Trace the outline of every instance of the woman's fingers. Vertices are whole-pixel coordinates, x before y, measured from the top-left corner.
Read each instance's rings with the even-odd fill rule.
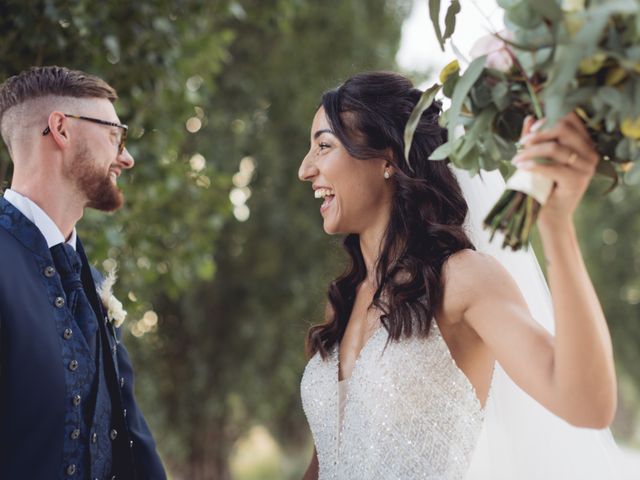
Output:
[[[532,126],[536,123],[536,119],[535,118],[531,116],[527,116],[524,120],[521,131],[521,138],[522,138],[529,134],[531,131]]]
[[[590,138],[585,139],[584,135],[587,131],[581,132],[576,128],[572,120],[567,119],[559,122],[553,127],[547,130],[529,134],[523,138],[523,142],[526,147],[542,143],[557,142],[558,144],[575,152],[580,158],[593,165],[597,164],[599,157],[592,144]]]
[[[558,120],[554,126],[547,130],[551,130],[559,126],[565,125],[574,129],[576,133],[580,135],[583,140],[588,143],[592,143],[589,133],[583,121],[577,114],[572,112]],[[547,119],[543,118],[537,120],[532,127],[534,133],[538,132],[542,127]]]
[[[585,124],[583,120],[574,112],[572,112],[564,117],[563,120],[567,122],[577,130],[588,143],[592,143],[591,137]]]
[[[512,160],[517,168],[539,174],[553,181],[554,187],[552,192],[540,214],[540,219],[564,218],[572,215],[585,192],[595,171],[599,158],[586,128],[576,113],[564,117],[552,127],[542,131],[541,128],[544,123],[544,118],[533,123],[525,119],[523,127],[524,136],[520,140],[523,147]]]
[[[579,152],[561,144],[551,141],[541,143],[529,144],[512,159],[513,163],[517,165],[523,162],[534,161],[541,158],[550,160],[554,163],[589,174],[593,173],[595,166],[591,161],[585,159]]]

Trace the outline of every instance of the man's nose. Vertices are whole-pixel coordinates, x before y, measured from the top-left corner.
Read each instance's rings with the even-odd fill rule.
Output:
[[[130,169],[134,166],[135,162],[134,158],[131,155],[127,149],[125,148],[122,153],[118,156],[118,160],[124,169]]]

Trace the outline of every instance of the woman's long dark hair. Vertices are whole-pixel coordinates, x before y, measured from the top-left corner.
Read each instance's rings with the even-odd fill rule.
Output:
[[[456,179],[445,162],[427,160],[431,153],[447,139],[446,131],[438,123],[441,105],[436,101],[424,112],[416,129],[410,152],[410,168],[404,158],[404,129],[410,115],[422,92],[414,87],[410,81],[399,74],[384,72],[357,74],[338,87],[323,94],[321,102],[333,131],[351,156],[365,161],[371,158],[388,158],[394,165],[395,190],[391,215],[376,268],[377,289],[372,304],[382,312],[381,321],[393,341],[414,335],[427,337],[432,321],[443,301],[442,266],[449,256],[463,249],[474,248],[462,227],[468,208]],[[330,305],[325,323],[311,327],[307,336],[307,349],[310,356],[319,351],[324,359],[334,346],[342,339],[354,304],[357,288],[367,275],[358,234],[348,234],[343,242],[350,261],[344,273],[330,284],[328,294]]]

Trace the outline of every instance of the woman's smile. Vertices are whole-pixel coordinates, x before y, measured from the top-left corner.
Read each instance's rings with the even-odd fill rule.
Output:
[[[369,229],[380,230],[387,224],[392,201],[393,185],[384,175],[387,161],[383,156],[377,157],[358,158],[349,153],[348,149],[341,143],[326,115],[324,108],[320,107],[314,117],[310,133],[310,149],[302,161],[298,173],[299,180],[311,182],[315,198],[321,200],[320,211],[325,232],[329,234],[350,233],[360,234]]]
[[[318,199],[322,199],[324,200],[320,207],[320,211],[323,216],[327,211],[329,209],[335,198],[335,194],[332,189],[328,188],[321,187],[314,190],[314,197]]]

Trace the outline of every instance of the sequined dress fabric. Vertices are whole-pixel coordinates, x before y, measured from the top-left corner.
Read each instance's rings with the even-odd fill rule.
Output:
[[[319,464],[319,480],[409,480],[413,479],[444,480],[464,479],[481,430],[484,413],[469,381],[453,360],[435,321],[427,338],[410,338],[387,343],[387,331],[382,327],[377,330],[361,350],[349,380],[341,423],[340,418],[338,383],[338,347],[334,349],[325,361],[317,353],[307,364],[301,383],[302,403],[315,443]]]

